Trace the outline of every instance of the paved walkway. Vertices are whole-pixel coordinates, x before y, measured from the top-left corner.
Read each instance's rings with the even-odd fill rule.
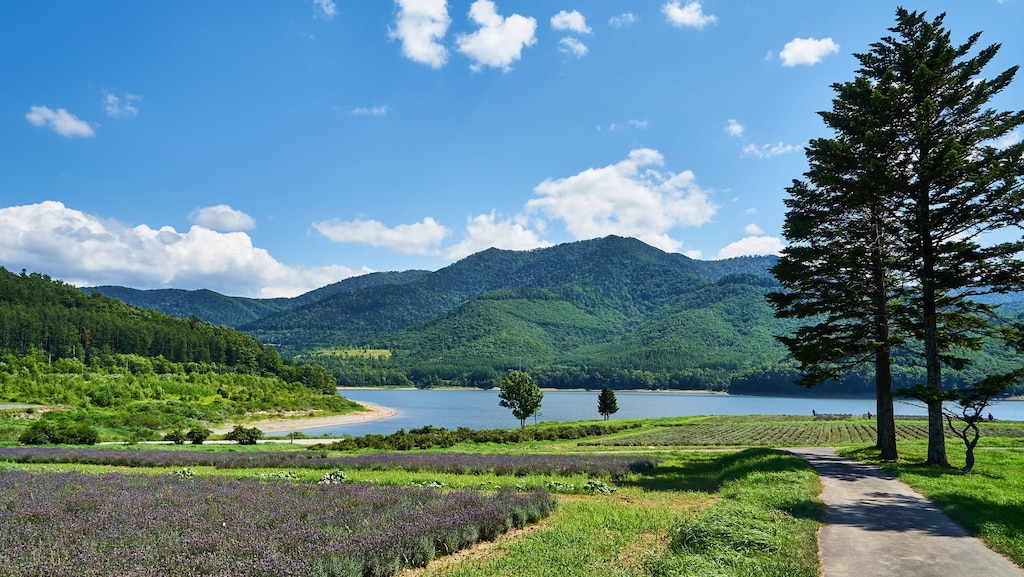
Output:
[[[801,448],[789,450],[807,460],[818,470],[824,488],[821,497],[826,505],[825,525],[818,534],[823,577],[870,577],[874,576],[923,577],[928,576],[955,577],[971,575],[990,577],[1024,577],[1024,571],[1002,556],[990,550],[978,539],[971,537],[930,502],[905,484],[876,467],[836,456],[834,448]]]

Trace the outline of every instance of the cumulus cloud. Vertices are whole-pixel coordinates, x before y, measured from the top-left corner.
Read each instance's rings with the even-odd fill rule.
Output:
[[[523,48],[534,45],[536,41],[535,32],[537,24],[535,19],[516,14],[506,17],[498,14],[496,4],[491,0],[476,0],[470,7],[469,18],[481,28],[471,34],[459,34],[456,40],[459,51],[474,61],[470,68],[475,71],[479,71],[486,67],[499,68],[506,72],[511,70],[511,64],[520,59]]]
[[[537,232],[528,228],[524,218],[520,217],[512,219],[500,219],[492,212],[467,219],[466,234],[464,239],[459,243],[448,248],[445,253],[451,260],[457,260],[489,248],[496,248],[510,250],[527,250],[537,248],[553,246],[553,243],[541,239]]]
[[[337,9],[335,3],[331,0],[313,0],[316,15],[329,21],[332,20],[337,13]]]
[[[713,15],[708,15],[704,13],[701,3],[696,1],[690,2],[683,6],[679,0],[673,0],[663,5],[662,10],[668,20],[673,26],[680,27],[688,27],[702,29],[705,25],[717,23],[717,17]]]
[[[588,169],[570,177],[545,180],[534,188],[538,197],[527,202],[526,210],[563,221],[567,230],[578,239],[596,238],[612,234],[634,237],[666,251],[677,252],[683,243],[668,235],[677,226],[698,226],[710,221],[718,208],[708,199],[708,193],[697,186],[694,174],[690,171],[675,173],[655,169],[665,163],[659,151],[648,149],[637,149],[630,152],[628,158],[610,166]]]
[[[565,54],[581,58],[587,54],[588,50],[587,46],[577,39],[572,37],[564,37],[559,42],[559,49]]]
[[[753,236],[761,235],[765,234],[764,233],[763,229],[758,225],[753,223],[746,225],[745,230],[746,234]]]
[[[579,11],[575,10],[568,12],[563,10],[551,17],[550,22],[553,29],[557,30],[574,32],[580,34],[589,34],[593,31],[586,25],[585,18]]]
[[[223,231],[232,231],[249,230],[255,228],[255,222],[253,218],[244,212],[236,210],[227,205],[222,204],[214,206],[198,208],[189,213],[189,219],[192,223],[209,229]]]
[[[758,146],[754,144],[748,144],[743,147],[742,151],[745,155],[754,156],[760,158],[769,158],[799,151],[803,146],[797,145],[786,144],[781,141],[777,143]]]
[[[439,42],[444,37],[451,22],[448,12],[446,0],[396,0],[398,11],[396,18],[395,28],[389,31],[389,38],[401,40],[403,55],[412,60],[438,69],[446,64],[449,51]]]
[[[745,128],[742,124],[738,123],[735,119],[728,119],[727,125],[725,129],[730,136],[738,137],[743,135]]]
[[[390,106],[384,105],[385,106],[357,107],[352,109],[352,114],[359,116],[386,116],[390,110]]]
[[[48,201],[37,204],[0,208],[0,262],[13,269],[24,268],[45,273],[80,286],[112,284],[144,288],[206,288],[231,295],[267,298],[297,295],[351,276],[372,271],[365,269],[357,271],[343,266],[313,267],[292,267],[278,262],[264,249],[254,247],[251,238],[244,232],[220,233],[198,225],[183,233],[167,225],[156,229],[143,225],[131,227],[68,208],[60,202]]]
[[[141,101],[141,95],[126,94],[123,99],[109,92],[104,94],[104,108],[107,115],[112,117],[135,116],[138,112],[137,103]]]
[[[839,45],[830,38],[819,39],[811,38],[796,38],[785,44],[779,56],[784,66],[791,67],[799,65],[813,65],[819,62],[826,56],[839,51]]]
[[[619,28],[631,25],[639,21],[639,18],[632,13],[624,13],[611,17],[609,20],[609,24],[614,27]]]
[[[47,127],[61,135],[69,138],[74,137],[93,137],[95,133],[89,123],[81,120],[62,108],[55,111],[45,106],[31,106],[30,111],[25,117],[29,122],[38,127]]]
[[[780,255],[784,247],[780,238],[768,236],[749,236],[732,243],[721,249],[717,254],[716,259],[723,259],[744,256],[769,255]]]
[[[329,239],[336,242],[365,244],[370,246],[381,247],[408,254],[435,254],[439,245],[452,231],[428,217],[419,223],[399,225],[391,228],[376,220],[361,220],[345,221],[334,219],[313,223],[314,228]]]

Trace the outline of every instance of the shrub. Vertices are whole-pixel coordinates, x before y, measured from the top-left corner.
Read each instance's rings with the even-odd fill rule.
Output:
[[[19,437],[19,441],[23,444],[60,444],[93,445],[99,441],[99,432],[89,424],[66,421],[55,421],[42,419],[35,422],[26,429]]]
[[[255,445],[259,439],[263,438],[263,432],[257,428],[248,428],[241,425],[236,425],[233,430],[225,435],[224,440],[235,441],[241,445]]]
[[[212,431],[202,426],[197,426],[184,435],[191,444],[200,445],[212,434]]]
[[[179,429],[168,433],[164,435],[163,440],[172,442],[179,445],[184,443],[186,440],[186,434]]]

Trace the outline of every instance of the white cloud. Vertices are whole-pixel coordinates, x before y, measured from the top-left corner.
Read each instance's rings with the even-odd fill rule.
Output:
[[[830,38],[821,39],[809,38],[796,38],[785,44],[779,56],[784,66],[791,67],[799,65],[813,65],[819,62],[826,56],[839,51],[839,45]]]
[[[732,136],[737,137],[742,136],[745,130],[745,127],[734,119],[728,119],[728,123],[725,129],[731,137]]]
[[[625,13],[614,16],[609,19],[609,24],[614,27],[619,28],[631,25],[639,21],[638,17],[631,13]]]
[[[552,246],[553,243],[540,239],[536,231],[529,229],[524,218],[499,220],[493,212],[467,219],[466,236],[461,242],[448,248],[445,253],[451,260],[457,260],[489,248],[496,248],[510,250],[524,250]]]
[[[479,71],[487,66],[501,69],[506,72],[511,70],[511,64],[520,59],[523,48],[535,44],[536,19],[515,14],[505,17],[498,14],[496,4],[491,0],[476,0],[471,6],[469,13],[470,19],[481,27],[471,34],[461,34],[457,36],[458,50],[473,60],[472,70]]]
[[[708,15],[704,14],[701,3],[694,1],[682,6],[680,0],[672,0],[663,5],[662,10],[668,20],[673,26],[680,27],[688,27],[702,29],[705,25],[717,23],[717,17],[713,15]]]
[[[770,255],[780,255],[784,247],[781,239],[769,236],[749,236],[737,241],[729,244],[718,252],[716,259],[723,259],[741,256]]]
[[[995,140],[992,144],[995,148],[1001,150],[1020,143],[1022,139],[1021,135],[1019,131],[1014,131]]]
[[[192,226],[188,232],[178,232],[168,225],[155,229],[145,225],[131,227],[68,208],[60,202],[48,201],[37,204],[0,208],[0,262],[13,269],[24,268],[41,272],[80,286],[112,284],[144,288],[206,288],[231,295],[261,297],[295,296],[354,275],[370,272],[367,268],[359,271],[342,266],[312,267],[292,267],[278,262],[264,249],[253,247],[251,238],[244,232],[221,233],[199,226]]]
[[[632,119],[622,123],[612,123],[608,125],[607,130],[610,132],[615,132],[628,129],[644,129],[648,127],[649,123],[647,120],[642,120]],[[602,127],[598,126],[598,130],[600,131]]]
[[[317,15],[329,21],[332,20],[337,13],[337,9],[335,3],[331,0],[313,0],[313,2]]]
[[[759,158],[769,158],[782,155],[787,154],[801,150],[802,146],[786,144],[780,141],[774,144],[768,144],[760,146],[753,144],[749,144],[743,147],[742,152],[747,155],[751,156],[755,156]]]
[[[588,53],[588,47],[576,38],[566,37],[559,40],[559,48],[563,53],[581,58]]]
[[[227,205],[222,204],[214,206],[198,208],[189,213],[189,219],[192,223],[212,230],[227,231],[249,230],[255,228],[255,222],[253,218],[244,212],[236,210]]]
[[[579,11],[575,10],[568,12],[564,10],[551,17],[550,22],[552,27],[556,30],[566,30],[581,34],[589,34],[593,31],[586,25],[585,18]]]
[[[683,243],[670,237],[668,233],[677,226],[698,226],[708,222],[718,209],[708,198],[708,193],[697,186],[694,174],[690,170],[676,174],[650,168],[664,165],[664,159],[658,151],[650,149],[631,150],[628,158],[612,165],[589,169],[567,178],[545,180],[534,188],[539,197],[528,201],[525,209],[563,221],[568,231],[578,239],[588,239],[614,234],[634,237],[667,251],[677,252]]]
[[[141,101],[141,96],[130,94],[125,95],[123,100],[117,96],[109,92],[104,94],[104,107],[107,115],[112,117],[131,116],[135,116],[138,112],[137,103]]]
[[[45,106],[32,106],[29,113],[24,117],[37,127],[46,127],[50,128],[59,134],[66,137],[93,137],[95,133],[89,123],[79,119],[61,107],[56,112]]]
[[[384,105],[385,106],[357,107],[352,109],[352,114],[359,116],[386,116],[390,110],[390,106]]]
[[[398,10],[395,29],[389,31],[389,37],[401,40],[403,54],[409,59],[439,69],[447,63],[448,51],[439,41],[444,37],[451,22],[448,12],[446,0],[396,0]]]
[[[745,226],[745,234],[753,236],[764,235],[764,230],[760,226],[755,223],[751,223]]]
[[[358,243],[376,247],[381,247],[408,254],[435,254],[438,246],[452,231],[428,217],[421,222],[396,226],[390,229],[379,221],[367,220],[344,221],[336,219],[312,223],[315,228],[331,241],[346,243]]]

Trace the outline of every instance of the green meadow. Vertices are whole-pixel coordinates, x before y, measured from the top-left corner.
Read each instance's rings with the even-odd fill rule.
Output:
[[[513,475],[491,472],[455,473],[416,469],[344,469],[344,482],[384,487],[428,487],[438,491],[548,491],[558,502],[550,516],[418,567],[402,567],[395,574],[414,576],[494,576],[515,574],[602,577],[692,575],[818,576],[816,533],[823,516],[818,477],[805,462],[780,449],[788,446],[839,445],[841,453],[870,462],[873,453],[860,431],[874,432],[868,419],[816,420],[804,417],[750,416],[744,417],[697,417],[643,420],[640,427],[584,440],[529,441],[517,444],[465,443],[442,449],[406,451],[402,454],[428,453],[443,461],[446,452],[478,453],[499,458],[521,455],[623,455],[657,459],[655,468],[618,477],[597,478],[586,473]],[[918,428],[923,422],[901,421],[900,462],[883,465],[923,493],[991,547],[1024,565],[1024,515],[1020,515],[1024,481],[1023,425],[1014,423],[985,424],[974,473],[965,477],[956,471],[922,467],[925,445]],[[0,475],[15,470],[39,474],[74,471],[88,473],[250,479],[271,483],[315,484],[326,472],[300,466],[234,469],[209,467],[117,467],[89,464],[30,464],[0,461]],[[303,446],[282,442],[243,448],[235,445],[200,446],[116,445],[109,448],[216,451],[307,451]],[[954,465],[964,459],[956,438],[948,443]],[[332,456],[374,454],[372,450],[325,452]]]

